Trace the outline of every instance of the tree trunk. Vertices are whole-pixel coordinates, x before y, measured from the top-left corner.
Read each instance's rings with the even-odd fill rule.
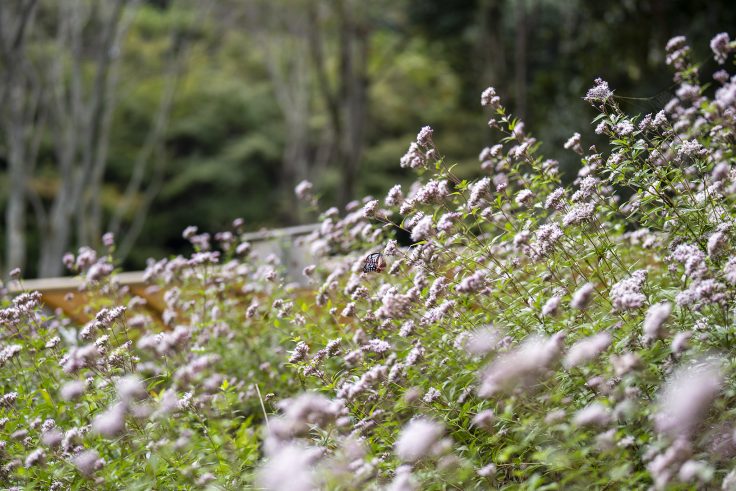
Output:
[[[506,57],[506,50],[504,46],[502,35],[503,29],[503,12],[499,0],[481,0],[479,8],[480,30],[477,48],[480,62],[480,74],[481,86],[477,90],[483,90],[489,85],[497,87],[505,85],[507,64]]]
[[[264,51],[266,65],[277,103],[284,119],[285,138],[277,192],[279,196],[281,219],[286,223],[299,223],[305,215],[294,194],[294,187],[302,180],[308,177],[310,164],[309,145],[309,124],[311,104],[309,56],[321,56],[321,38],[317,21],[319,4],[309,2],[303,6],[305,10],[298,8],[283,8],[283,4],[266,1],[251,5],[246,14],[251,27]],[[326,84],[320,90],[329,90]],[[317,73],[318,79],[323,74]]]
[[[342,171],[342,185],[339,191],[339,201],[342,206],[356,197],[357,181],[364,143],[364,131],[367,114],[366,110],[368,83],[367,65],[368,51],[368,30],[364,22],[359,22],[354,15],[357,7],[353,1],[338,2],[338,16],[340,24],[340,79],[341,83],[340,94],[342,117],[341,134],[337,134],[340,150],[338,154]]]
[[[7,3],[0,6],[0,56],[4,65],[5,73],[1,102],[6,111],[2,123],[6,137],[9,185],[8,200],[5,216],[6,240],[6,273],[15,268],[24,268],[26,260],[26,190],[28,146],[32,140],[27,137],[34,115],[35,106],[30,111],[27,106],[38,94],[33,92],[33,87],[27,76],[27,67],[24,56],[27,34],[34,17],[37,0],[29,0],[9,6]]]
[[[526,118],[527,90],[527,23],[526,0],[518,0],[516,3],[516,31],[515,54],[515,92],[516,112],[520,119],[524,120]]]
[[[26,177],[24,169],[25,162],[24,151],[25,141],[24,132],[21,126],[15,123],[9,130],[9,163],[9,193],[6,211],[6,266],[8,271],[14,268],[24,268],[26,259],[26,219],[25,196]],[[11,101],[11,114],[15,115],[19,101]]]

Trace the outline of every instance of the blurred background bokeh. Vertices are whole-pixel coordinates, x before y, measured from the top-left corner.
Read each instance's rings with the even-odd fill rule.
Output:
[[[707,81],[715,70],[707,43],[716,32],[736,33],[736,9],[730,0],[629,0],[610,2],[575,0],[1,0],[0,5],[0,253],[0,272],[21,266],[25,277],[63,275],[62,254],[83,245],[99,246],[101,234],[111,230],[117,238],[119,258],[126,269],[142,269],[148,257],[162,257],[187,248],[180,232],[190,224],[208,233],[229,228],[233,218],[242,217],[248,230],[307,223],[317,218],[296,204],[292,188],[303,179],[313,181],[323,207],[338,205],[369,193],[381,197],[393,183],[411,183],[412,175],[397,164],[421,126],[432,125],[438,149],[467,176],[478,175],[478,152],[495,139],[478,104],[481,90],[492,84],[509,108],[526,123],[526,129],[544,142],[542,153],[560,161],[568,179],[574,176],[575,156],[561,145],[575,131],[582,132],[586,146],[596,141],[589,124],[592,113],[581,98],[596,76],[606,79],[630,112],[650,112],[666,104],[672,82],[662,49],[672,35],[686,34],[702,67],[700,76]]]

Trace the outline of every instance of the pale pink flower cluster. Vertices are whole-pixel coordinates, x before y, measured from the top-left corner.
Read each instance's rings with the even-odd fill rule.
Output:
[[[488,398],[500,393],[521,390],[539,380],[553,365],[560,357],[564,338],[564,334],[558,333],[549,338],[531,337],[525,340],[522,344],[511,351],[500,355],[480,372],[480,384],[478,390],[478,396]]]

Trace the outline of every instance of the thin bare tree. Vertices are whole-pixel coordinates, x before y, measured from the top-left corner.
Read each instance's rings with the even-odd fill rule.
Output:
[[[247,4],[243,11],[245,24],[248,25],[264,55],[264,60],[272,85],[275,97],[284,119],[285,127],[285,139],[279,183],[285,211],[284,222],[300,222],[303,216],[294,195],[293,189],[298,182],[310,176],[311,158],[311,143],[310,120],[313,102],[311,96],[312,88],[307,41],[307,32],[308,26],[305,16],[306,5],[311,2],[298,2],[290,1],[287,6],[283,2],[267,1],[254,1]]]
[[[0,2],[0,61],[5,69],[0,95],[7,110],[3,111],[2,126],[11,184],[6,212],[6,270],[24,265],[26,259],[27,207],[32,208],[40,239],[39,276],[55,276],[62,272],[62,255],[74,244],[96,244],[107,225],[119,235],[119,251],[124,255],[129,252],[138,236],[148,210],[161,186],[165,163],[159,151],[167,127],[175,90],[182,70],[190,37],[184,30],[172,32],[165,86],[148,133],[132,166],[131,178],[117,207],[110,212],[110,222],[106,224],[102,201],[102,192],[108,162],[113,116],[116,106],[125,36],[137,12],[141,0],[111,0],[103,2],[84,0],[69,0],[47,4],[37,4],[36,0],[26,0],[18,2]],[[56,188],[52,197],[42,197],[32,184],[37,165],[39,144],[43,136],[50,138],[56,172]],[[53,21],[40,25],[32,20],[40,14]],[[210,4],[195,3],[195,8],[206,9]],[[133,210],[130,224],[124,222]],[[206,16],[197,15],[198,23]]]
[[[27,61],[26,53],[28,34],[32,27],[38,0],[26,0],[19,2],[0,2],[0,62],[5,69],[0,90],[0,105],[3,109],[0,122],[5,136],[4,140],[8,173],[8,197],[5,216],[6,244],[6,271],[24,266],[26,258],[26,186],[28,173],[27,162],[37,146],[38,140],[33,138],[32,129],[42,94],[42,88]]]
[[[367,109],[369,84],[368,61],[372,25],[366,15],[367,7],[360,2],[353,0],[335,0],[327,4],[309,2],[309,47],[319,91],[328,112],[333,149],[330,155],[332,161],[341,167],[341,184],[338,195],[339,202],[343,205],[355,196],[358,172],[365,144],[365,131],[368,115]],[[329,61],[326,51],[329,33],[323,27],[331,15],[337,27],[332,39],[337,52],[338,66],[336,78],[330,76]],[[336,79],[336,83],[331,83],[331,79]]]

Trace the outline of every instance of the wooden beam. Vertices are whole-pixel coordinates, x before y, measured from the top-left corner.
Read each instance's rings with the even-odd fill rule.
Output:
[[[90,320],[90,316],[84,312],[84,307],[87,303],[87,294],[81,288],[83,283],[80,277],[62,277],[58,278],[45,278],[10,282],[9,293],[13,295],[28,291],[39,291],[42,295],[41,299],[44,304],[51,309],[61,309],[65,315],[77,322],[84,323]],[[122,272],[115,275],[116,282],[122,286],[127,286],[132,294],[140,296],[146,300],[148,309],[156,316],[160,318],[165,306],[162,292],[154,286],[147,284],[144,280],[144,272],[139,271],[135,272]]]
[[[61,309],[65,315],[79,323],[85,323],[90,320],[90,315],[83,312],[88,300],[87,295],[81,288],[83,283],[80,277],[59,277],[14,281],[9,284],[9,294],[15,295],[28,291],[39,291],[42,296],[42,302],[51,309]],[[259,247],[279,252],[283,256],[301,256],[297,257],[283,257],[290,273],[295,280],[302,280],[301,270],[306,252],[299,249],[293,242],[294,238],[308,234],[318,229],[320,224],[308,224],[278,229],[267,229],[238,235],[241,241],[250,241]],[[131,293],[145,299],[149,310],[160,320],[165,307],[162,290],[145,282],[143,271],[117,273],[114,278],[119,285],[128,287]],[[284,249],[284,239],[292,239],[292,244]]]

